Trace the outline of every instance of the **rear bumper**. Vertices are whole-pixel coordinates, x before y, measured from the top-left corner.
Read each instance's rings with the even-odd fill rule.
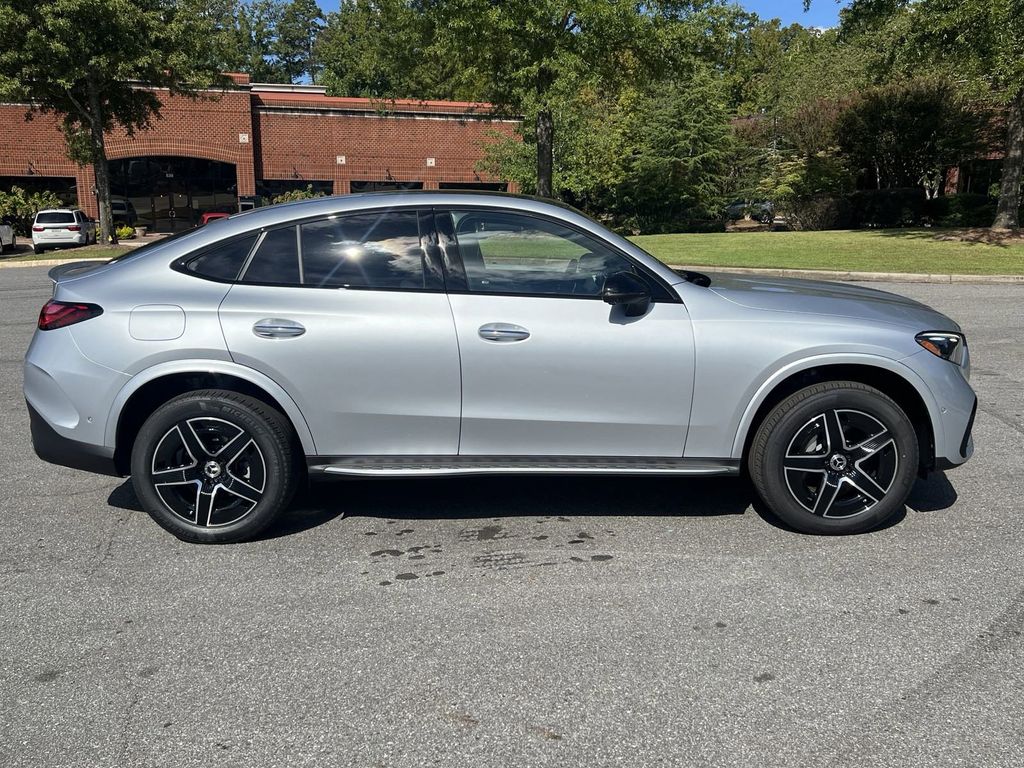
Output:
[[[99,474],[121,476],[116,467],[112,449],[72,440],[57,433],[35,409],[31,404],[26,403],[29,412],[31,433],[34,450],[39,458],[50,463]]]
[[[83,245],[88,242],[88,238],[87,234],[83,233],[78,235],[60,237],[58,238],[32,238],[33,245],[41,248],[52,247],[63,247],[79,245]]]

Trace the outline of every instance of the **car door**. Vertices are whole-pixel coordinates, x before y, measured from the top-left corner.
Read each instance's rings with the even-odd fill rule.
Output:
[[[683,456],[693,385],[694,346],[690,321],[685,307],[671,289],[624,254],[598,238],[553,219],[502,209],[454,209],[436,212],[435,217],[449,272],[449,295],[460,347],[462,378],[462,426],[459,454],[509,456]],[[627,271],[648,284],[654,301],[642,316],[630,317],[624,306],[611,306],[602,300],[603,285],[608,276]]]
[[[458,344],[439,262],[425,251],[421,233],[429,229],[430,214],[409,210],[377,210],[329,217],[264,231],[237,283],[229,291],[219,311],[229,352],[235,361],[260,371],[284,387],[305,415],[320,456],[384,455],[452,455],[457,454],[461,397]]]

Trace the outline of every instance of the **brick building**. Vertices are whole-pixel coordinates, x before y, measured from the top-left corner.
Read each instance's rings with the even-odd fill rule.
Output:
[[[159,232],[191,227],[205,211],[231,211],[262,204],[281,192],[312,186],[315,191],[332,194],[389,189],[508,189],[510,185],[475,170],[485,144],[494,141],[495,133],[512,135],[517,122],[489,118],[484,104],[432,101],[376,101],[328,96],[317,86],[252,84],[245,75],[231,75],[236,85],[229,90],[204,92],[198,100],[165,95],[160,117],[150,129],[129,137],[119,130],[109,135],[106,143],[112,178],[112,195],[130,201],[141,223]],[[0,190],[15,185],[30,189],[50,189],[94,216],[98,215],[93,168],[81,168],[67,158],[58,122],[52,115],[36,115],[26,121],[27,105],[0,104]]]

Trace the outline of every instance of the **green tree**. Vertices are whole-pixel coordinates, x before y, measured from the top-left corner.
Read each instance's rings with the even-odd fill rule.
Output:
[[[956,78],[970,80],[978,90],[989,94],[1005,111],[1004,159],[994,228],[1017,228],[1024,168],[1024,14],[1023,0],[855,0],[841,16],[841,28],[854,34],[868,30],[896,27],[900,32],[899,44],[894,47],[894,55],[911,65],[917,64],[945,69]]]
[[[876,188],[924,186],[930,198],[944,188],[945,171],[977,155],[983,148],[989,120],[988,110],[966,100],[953,84],[943,80],[917,79],[871,89],[855,97],[839,118],[836,130],[838,144],[857,171],[874,181]]]
[[[216,34],[210,17],[185,11],[171,0],[5,0],[0,5],[0,25],[8,40],[18,40],[20,44],[0,49],[0,96],[31,103],[30,111],[57,114],[67,138],[69,155],[81,164],[90,163],[95,170],[100,206],[101,237],[105,242],[111,235],[110,184],[106,159],[105,134],[119,125],[130,134],[148,127],[160,111],[160,99],[154,91],[136,87],[139,81],[167,89],[173,94],[196,95],[198,88],[220,82],[214,46],[204,45]]]
[[[617,95],[602,95],[590,89],[553,98],[553,116],[560,128],[554,139],[553,192],[562,199],[596,215],[607,216],[617,227],[636,232],[677,230],[697,221],[713,217],[725,200],[733,140],[722,87],[711,70],[704,70],[678,83],[667,80],[647,89],[625,88]],[[533,148],[512,138],[503,138],[486,148],[487,154],[481,168],[501,177],[517,181],[525,191],[536,190],[537,172]]]
[[[281,9],[275,30],[276,34],[271,49],[281,70],[290,82],[298,81],[306,74],[312,82],[316,84],[320,69],[316,54],[318,36],[323,26],[324,16],[322,11],[314,0],[289,0]]]
[[[496,105],[500,110],[524,116],[524,139],[536,148],[536,193],[551,197],[554,162],[556,97],[569,84],[578,89],[595,86],[598,90],[611,88],[615,83],[641,79],[655,57],[658,41],[655,32],[663,4],[585,0],[568,7],[552,0],[507,0],[499,4],[486,0],[448,0],[429,5],[435,19],[433,49],[449,57],[460,76],[484,85],[480,97]]]
[[[282,11],[281,0],[252,0],[248,2],[229,1],[235,8],[228,36],[231,54],[224,69],[248,73],[254,82],[290,82],[289,76],[278,61],[272,55]]]
[[[482,84],[458,71],[456,62],[434,45],[438,14],[421,2],[406,0],[348,0],[341,4],[338,11],[329,14],[317,40],[317,56],[323,67],[322,82],[331,94],[386,99],[392,98],[457,99],[477,100],[485,90]]]

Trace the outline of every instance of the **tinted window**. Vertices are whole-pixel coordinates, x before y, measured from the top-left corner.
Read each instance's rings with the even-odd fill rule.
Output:
[[[39,213],[36,217],[36,223],[43,224],[56,224],[73,223],[75,219],[74,214],[69,212],[51,212],[47,213]]]
[[[304,284],[315,287],[332,287],[417,290],[443,288],[441,273],[429,263],[427,254],[421,244],[418,215],[415,211],[358,214],[334,217],[301,225],[301,246]]]
[[[187,263],[187,270],[201,276],[221,280],[232,281],[236,279],[257,239],[256,234],[241,239],[229,242],[206,252]]]
[[[287,227],[281,229],[271,230],[267,232],[244,275],[243,282],[250,283],[271,283],[293,285],[301,284],[299,269],[295,227]]]
[[[536,295],[599,296],[607,276],[622,271],[637,272],[629,260],[596,240],[555,222],[526,215],[493,211],[457,211],[452,214],[457,242],[464,266],[469,289],[473,291]]]

